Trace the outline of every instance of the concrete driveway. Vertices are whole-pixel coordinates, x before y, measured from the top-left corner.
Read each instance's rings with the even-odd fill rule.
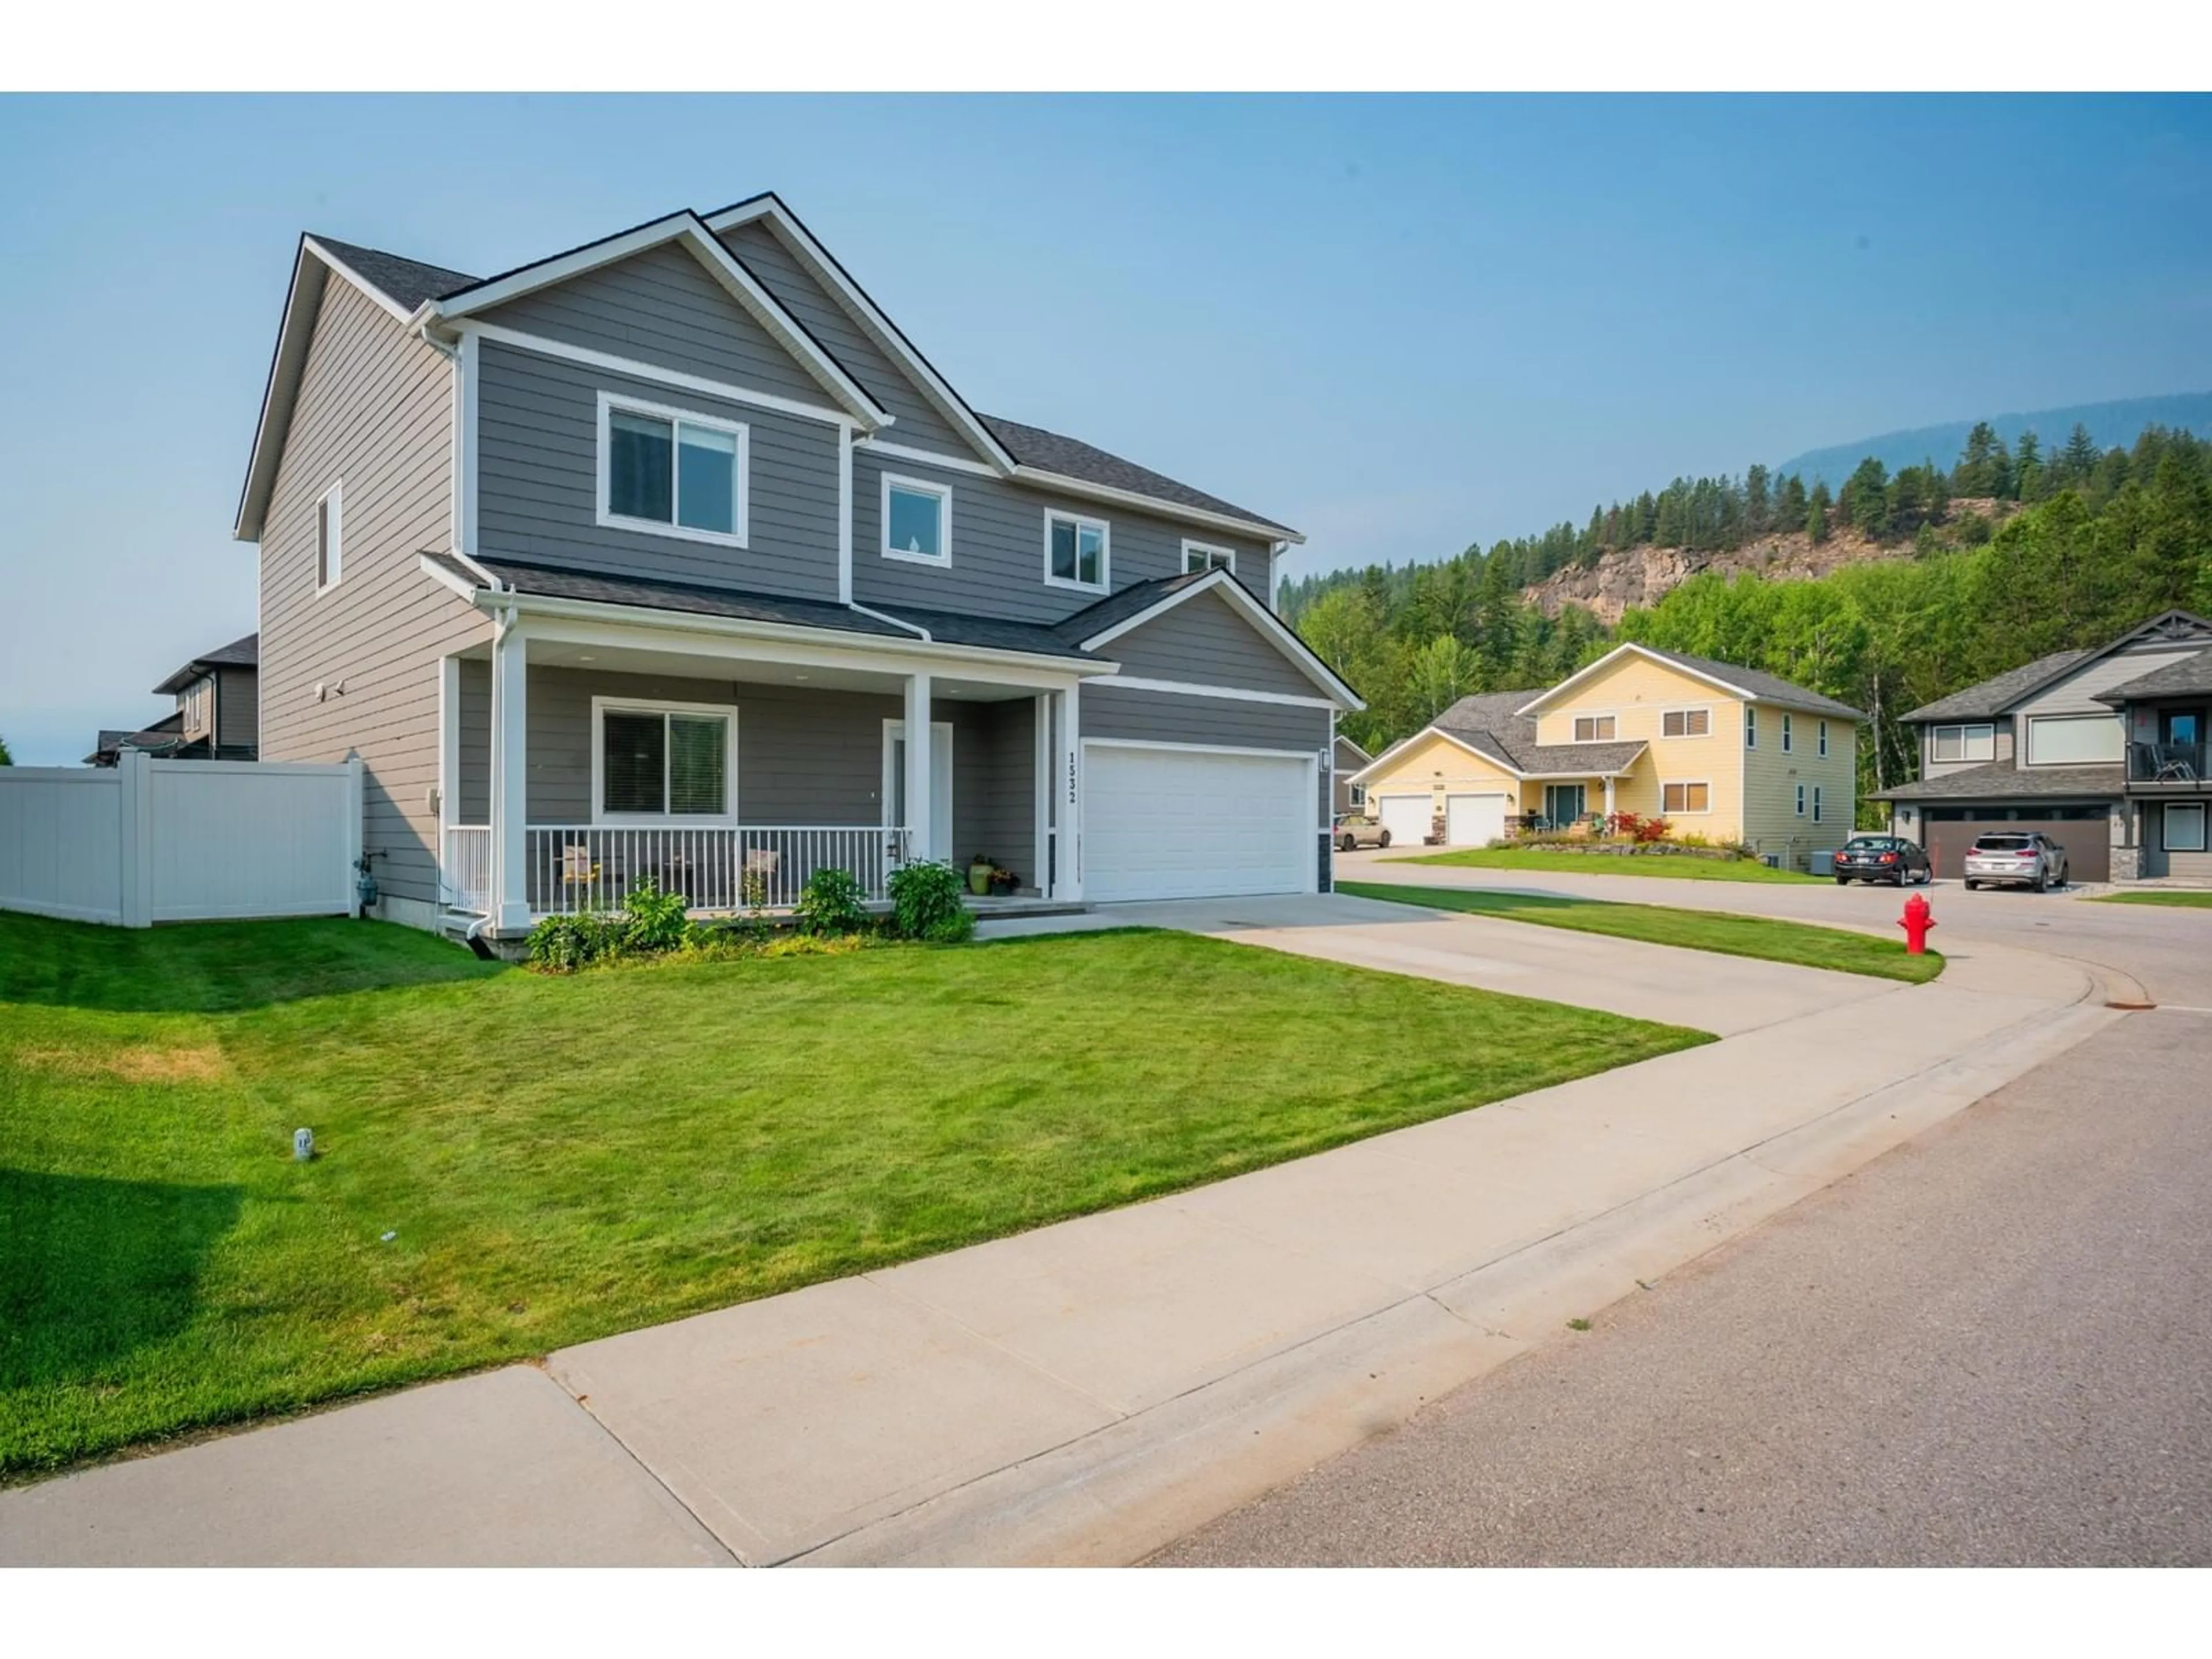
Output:
[[[988,937],[1133,926],[1174,928],[1349,964],[1577,1006],[1732,1036],[1789,1020],[1895,994],[1906,988],[1898,981],[1575,933],[1561,929],[1332,894],[1104,906],[1084,915],[1025,919],[988,925]]]
[[[2212,1009],[2212,911],[2093,902],[2098,888],[2037,895],[2017,889],[1968,892],[1956,881],[1941,881],[1917,890],[1929,897],[1938,925],[1932,944],[1950,956],[1964,943],[1989,942],[2057,956],[2133,980],[2160,1004]],[[1459,868],[1413,862],[1402,850],[1338,854],[1335,868],[1340,880],[1486,888],[1782,917],[1895,935],[1905,895],[1894,889],[1857,884],[1744,883]]]

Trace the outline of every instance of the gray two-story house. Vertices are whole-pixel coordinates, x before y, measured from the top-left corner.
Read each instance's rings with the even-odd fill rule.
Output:
[[[125,749],[137,749],[161,757],[253,761],[258,756],[258,637],[250,634],[191,659],[154,688],[155,694],[174,697],[173,712],[142,731],[102,729],[85,764],[113,767]]]
[[[510,935],[545,914],[613,906],[639,880],[658,880],[704,912],[789,903],[814,868],[848,868],[875,896],[902,860],[988,857],[1035,895],[1085,902],[1313,890],[1327,882],[1334,720],[1358,699],[1273,613],[1275,569],[1294,530],[1076,440],[975,412],[782,202],[769,193],[704,216],[686,210],[486,279],[313,235],[300,244],[235,529],[261,551],[260,752],[265,760],[363,759],[367,848],[387,917]]]
[[[1956,877],[1973,838],[1986,830],[2039,830],[2066,847],[2071,878],[2084,881],[2166,879],[2212,882],[2208,814],[2212,814],[2212,752],[2208,752],[2208,720],[2212,720],[2212,621],[2172,610],[2098,647],[2057,652],[1915,710],[1904,718],[1919,731],[1920,780],[1877,794],[1892,804],[1893,829],[1927,845],[1938,875]]]

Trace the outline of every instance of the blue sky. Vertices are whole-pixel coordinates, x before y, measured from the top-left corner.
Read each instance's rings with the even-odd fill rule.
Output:
[[[1907,425],[2048,404],[2212,387],[2212,102],[2202,98],[577,98],[506,94],[473,98],[0,99],[0,305],[11,320],[9,397],[0,403],[0,483],[15,512],[0,553],[0,728],[23,762],[73,762],[100,726],[151,718],[162,706],[144,690],[182,661],[255,625],[252,550],[228,536],[296,234],[303,228],[489,273],[665,211],[778,189],[978,408],[1075,434],[1304,529],[1312,541],[1291,569],[1436,556],[1585,514],[1595,499]]]

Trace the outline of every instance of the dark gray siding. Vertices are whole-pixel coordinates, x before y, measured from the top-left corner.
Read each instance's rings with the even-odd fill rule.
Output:
[[[1100,594],[1049,586],[1044,581],[1047,508],[1107,521],[1109,530],[1109,576],[1113,588],[1182,572],[1182,544],[1190,529],[1159,518],[1044,494],[1029,486],[877,455],[860,444],[854,453],[854,595],[862,603],[896,607],[901,605],[1036,621],[1055,622],[1097,601]],[[951,563],[936,568],[884,557],[881,551],[881,477],[885,471],[949,485],[952,493]],[[1267,597],[1267,556],[1265,545],[1201,532],[1193,538],[1237,548],[1239,579],[1265,604]]]
[[[826,408],[836,406],[828,391],[683,246],[666,245],[484,312],[483,321]]]
[[[417,552],[450,546],[452,370],[447,362],[343,279],[331,277],[321,304],[260,543],[261,758],[332,762],[358,751],[365,770],[364,838],[380,887],[393,897],[433,904],[438,900],[436,823],[430,799],[438,780],[440,659],[488,637],[491,623],[462,599],[421,574]],[[343,581],[320,594],[314,588],[314,503],[325,488],[343,481]],[[318,701],[315,684],[344,689]]]
[[[1151,622],[1106,643],[1100,653],[1121,663],[1127,672],[1145,678],[1231,686],[1242,689],[1311,696],[1322,695],[1316,684],[1250,622],[1216,592],[1206,592],[1184,601]]]
[[[566,568],[738,587],[764,593],[835,600],[837,588],[837,438],[834,426],[619,376],[487,343],[479,368],[479,546],[484,554]],[[597,525],[597,396],[602,389],[745,424],[749,428],[749,545],[743,549]]]
[[[1328,709],[1115,689],[1107,681],[1088,682],[1081,693],[1079,721],[1082,737],[1288,750],[1317,753],[1330,743],[1330,717]]]
[[[950,720],[954,726],[953,848],[941,850],[962,870],[979,852],[1017,872],[1024,886],[1035,886],[1034,703],[1029,697],[999,702],[938,704],[937,718]]]
[[[216,746],[224,750],[252,750],[258,744],[258,673],[250,669],[220,667],[216,672]]]
[[[890,435],[899,443],[974,459],[981,458],[892,358],[888,350],[812,277],[772,231],[757,222],[730,231],[721,240],[752,273],[896,419]]]
[[[490,823],[489,765],[490,736],[491,665],[488,660],[465,659],[459,665],[460,776],[452,783],[457,796],[458,824],[487,826]]]

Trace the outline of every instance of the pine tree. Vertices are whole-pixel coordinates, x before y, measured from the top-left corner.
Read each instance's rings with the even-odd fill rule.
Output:
[[[1828,510],[1831,499],[1824,479],[1816,484],[1808,502],[1805,530],[1815,545],[1825,543],[1828,537]]]
[[[2025,503],[2040,500],[2045,493],[2045,471],[2041,456],[2039,441],[2033,431],[2030,429],[2022,433],[2015,450],[2014,466],[2014,495]]]
[[[1747,471],[1744,483],[1745,527],[1753,535],[1763,533],[1771,526],[1771,507],[1769,491],[1770,479],[1769,471],[1765,465],[1754,464]]]
[[[2065,445],[2054,461],[2055,483],[2061,486],[2078,486],[2090,479],[2101,456],[2086,424],[2077,422],[2073,427]]]
[[[1806,528],[1808,498],[1802,477],[1793,472],[1784,480],[1781,492],[1781,502],[1777,522],[1779,528],[1786,532],[1798,532]]]

